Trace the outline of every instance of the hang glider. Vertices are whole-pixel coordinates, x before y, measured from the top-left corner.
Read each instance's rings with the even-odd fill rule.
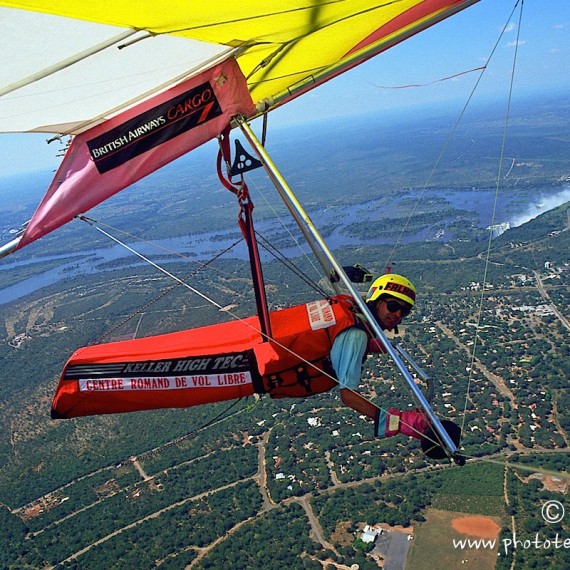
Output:
[[[227,1],[215,4],[140,0],[60,3],[52,0],[0,1],[0,28],[6,50],[0,81],[0,132],[52,133],[74,137],[42,202],[20,236],[0,249],[1,258],[52,231],[155,170],[213,138],[222,138],[229,128],[241,128],[295,218],[325,254],[334,273],[342,280],[369,321],[374,320],[344,271],[333,256],[249,126],[249,122],[362,63],[419,32],[476,3],[478,0],[331,0],[299,0],[262,3],[257,0]],[[394,349],[387,345],[389,356],[396,362],[452,457],[457,458],[457,450]],[[376,324],[375,334],[386,340]]]
[[[8,48],[0,84],[0,132],[43,132],[84,136],[83,140],[73,142],[45,198],[22,235],[0,250],[0,257],[32,242],[180,155],[219,135],[232,117],[239,114],[250,119],[288,101],[470,5],[477,0],[403,0],[371,4],[368,0],[273,2],[270,7],[256,1],[224,2],[222,6],[189,5],[175,1],[161,2],[159,11],[154,2],[135,1],[62,4],[53,0],[0,2],[2,35]],[[229,106],[216,99],[221,115],[204,130],[185,125],[183,139],[170,128],[172,120],[163,116],[169,103],[195,106],[196,101],[183,101],[173,98],[191,90],[177,90],[188,81],[195,87],[209,80],[215,93],[226,92],[228,79],[236,88]],[[100,151],[111,157],[120,145],[125,158],[134,138],[137,158],[93,174]],[[85,45],[84,37],[100,36],[95,45]],[[154,136],[154,144],[140,144]],[[191,121],[205,122],[193,115]],[[82,191],[89,184],[90,192]]]

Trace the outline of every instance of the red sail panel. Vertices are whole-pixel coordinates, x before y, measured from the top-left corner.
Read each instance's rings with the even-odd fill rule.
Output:
[[[352,48],[346,55],[347,56],[378,42],[382,41],[386,42],[386,49],[406,39],[412,35],[448,17],[455,12],[459,12],[468,6],[477,2],[479,0],[423,0],[400,13],[379,27],[375,31]]]
[[[46,194],[27,227],[18,247],[22,247],[66,223],[79,214],[84,213],[116,193],[177,158],[220,134],[236,114],[250,115],[255,111],[244,77],[234,59],[229,59],[123,112],[75,137]]]

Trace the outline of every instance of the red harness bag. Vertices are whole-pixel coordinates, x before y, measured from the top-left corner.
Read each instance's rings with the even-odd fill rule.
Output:
[[[52,405],[52,419],[166,408],[186,407],[239,398],[257,393],[267,393],[272,397],[298,397],[329,390],[336,382],[329,377],[328,355],[336,334],[355,323],[348,297],[336,297],[329,301],[318,301],[270,313],[274,340],[263,342],[257,317],[158,336],[91,346],[78,349],[70,358],[63,371]]]
[[[273,398],[294,397],[303,397],[329,390],[337,384],[336,377],[329,360],[329,355],[334,340],[341,331],[355,324],[356,320],[352,308],[353,304],[348,296],[336,296],[329,301],[321,300],[271,313],[271,324],[276,342],[264,343],[254,348],[265,391]]]

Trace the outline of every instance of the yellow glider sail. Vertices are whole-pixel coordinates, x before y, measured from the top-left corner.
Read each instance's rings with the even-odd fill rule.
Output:
[[[0,1],[0,6],[4,6],[0,21],[14,29],[10,21],[10,13],[32,11],[37,28],[31,31],[35,37],[27,37],[26,31],[31,25],[25,22],[17,28],[18,38],[25,39],[26,51],[35,39],[41,39],[40,57],[66,43],[71,25],[95,25],[108,30],[107,38],[126,31],[139,30],[135,38],[121,42],[123,49],[109,48],[99,55],[88,56],[89,62],[104,56],[106,69],[114,62],[121,66],[125,74],[133,76],[134,58],[141,64],[153,59],[153,52],[157,52],[157,64],[137,77],[137,82],[146,74],[157,74],[155,87],[165,80],[165,67],[170,66],[179,70],[186,64],[187,71],[199,65],[190,55],[194,52],[205,59],[224,53],[231,48],[247,81],[252,100],[261,109],[287,100],[359,63],[472,4],[478,0],[298,0],[263,2],[256,0],[223,1],[211,3],[164,0],[157,4],[154,0],[101,0],[97,2],[63,2],[56,0]],[[78,132],[73,126],[81,119],[80,130],[92,126],[86,121],[99,115],[86,112],[82,116],[59,121],[51,121],[49,114],[30,130],[46,130],[50,124],[71,125],[71,132]],[[168,46],[168,40],[178,47],[186,42],[186,51],[171,51],[170,60],[162,54],[161,42]],[[145,92],[145,88],[124,98],[125,103]],[[66,25],[54,36],[51,30],[62,21]],[[0,96],[0,131],[6,132],[2,123],[2,100]],[[34,54],[22,53],[28,67]],[[65,91],[61,89],[56,92],[61,101],[65,101]],[[24,79],[28,75],[24,73],[19,77],[12,77],[10,83]],[[36,20],[41,13],[46,18],[44,26]],[[94,104],[105,96],[88,97]],[[27,105],[34,99],[31,95],[25,99]],[[88,69],[85,74],[96,82]],[[129,60],[129,52],[138,54]],[[178,80],[174,70],[171,80]],[[18,130],[16,121],[11,129]],[[104,91],[110,91],[106,81]],[[82,51],[76,48],[72,55]]]

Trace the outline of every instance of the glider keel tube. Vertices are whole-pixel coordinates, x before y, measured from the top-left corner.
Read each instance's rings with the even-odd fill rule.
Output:
[[[388,354],[403,376],[409,387],[427,416],[436,433],[447,453],[457,464],[462,465],[464,460],[455,444],[432,409],[429,403],[415,382],[413,377],[395,348],[391,344],[371,313],[365,302],[317,230],[312,221],[279,171],[246,120],[242,119],[239,123],[242,131],[258,155],[281,197],[291,212],[293,209],[298,214],[293,217],[299,225],[301,219],[314,240],[318,245],[350,293],[376,335],[380,339]]]

